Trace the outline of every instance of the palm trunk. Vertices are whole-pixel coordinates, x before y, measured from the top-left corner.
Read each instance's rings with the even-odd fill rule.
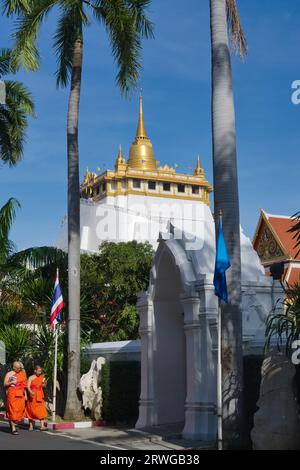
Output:
[[[64,416],[68,419],[75,420],[82,417],[81,404],[78,398],[77,392],[80,376],[80,195],[79,172],[78,131],[79,108],[83,52],[83,45],[81,40],[77,40],[74,45],[73,62],[71,82],[71,89],[69,99],[67,125],[68,178],[68,308],[68,378],[66,407]]]
[[[212,130],[213,152],[214,188],[214,211],[216,215],[222,209],[224,234],[231,262],[231,267],[227,272],[227,276],[229,303],[222,306],[222,329],[223,419],[224,441],[226,448],[240,445],[243,432],[243,402],[242,397],[243,387],[242,325],[241,302],[241,259],[239,205],[236,148],[235,117],[230,54],[229,48],[226,8],[226,0],[210,0],[212,59]]]

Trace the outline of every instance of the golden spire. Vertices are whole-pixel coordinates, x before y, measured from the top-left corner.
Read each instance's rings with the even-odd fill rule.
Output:
[[[147,134],[145,128],[143,114],[143,109],[142,96],[140,93],[139,104],[139,117],[137,129],[136,134],[136,139],[139,139],[144,138],[148,139]]]
[[[204,172],[202,168],[201,169],[200,161],[200,157],[198,156],[197,160],[197,164],[195,169],[194,171],[194,175],[197,176],[203,176],[204,174]]]
[[[117,163],[125,163],[122,151],[121,143],[119,146],[119,149],[117,159]]]
[[[126,164],[125,160],[123,156],[121,144],[120,143],[119,148],[118,155],[115,163],[115,167],[116,171],[123,170],[126,168]]]
[[[133,169],[146,170],[156,170],[157,167],[153,151],[152,144],[146,133],[144,122],[143,111],[142,95],[140,95],[139,102],[139,117],[137,129],[135,139],[130,149],[128,164],[129,167]]]

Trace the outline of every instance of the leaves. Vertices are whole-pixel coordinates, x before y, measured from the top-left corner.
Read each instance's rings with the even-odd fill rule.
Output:
[[[42,23],[49,13],[55,6],[59,6],[60,13],[54,38],[54,47],[57,58],[58,66],[56,73],[57,86],[66,86],[69,81],[73,62],[73,48],[76,40],[83,40],[82,33],[83,27],[91,25],[87,12],[91,12],[94,18],[104,26],[108,34],[112,53],[118,68],[116,80],[122,93],[127,93],[131,88],[136,86],[141,68],[141,43],[143,38],[153,38],[153,24],[145,14],[151,0],[97,0],[89,1],[67,0],[39,0],[39,2],[29,2],[29,7],[26,11],[20,10],[17,22],[17,29],[15,35],[15,44],[12,56],[12,63],[15,68],[22,67],[31,70],[37,70],[40,59],[37,44],[40,28]]]
[[[69,82],[72,70],[74,45],[77,40],[82,41],[82,25],[86,26],[90,24],[89,20],[84,11],[83,6],[73,2],[69,6],[68,2],[63,2],[61,6],[62,15],[59,18],[56,32],[54,38],[54,48],[56,53],[58,64],[58,68],[56,72],[57,82],[57,86],[61,86],[65,87]]]
[[[23,84],[17,81],[5,80],[6,92],[6,105],[0,105],[0,159],[5,163],[11,165],[15,165],[22,157],[25,138],[25,133],[27,126],[29,116],[35,116],[33,99],[31,94]],[[15,70],[11,62],[11,51],[8,49],[2,49],[0,56],[0,74],[1,78],[8,73],[13,73]]]
[[[29,9],[24,14],[20,14],[16,21],[17,29],[14,36],[15,38],[15,45],[13,49],[11,60],[13,65],[16,69],[20,67],[30,70],[37,70],[39,65],[39,55],[36,43],[38,37],[40,26],[50,11],[52,7],[60,3],[59,0],[40,0],[37,2],[30,2]]]
[[[141,41],[143,37],[149,38],[153,36],[153,24],[146,18],[145,11],[150,2],[147,0],[99,0],[94,2],[96,6],[94,13],[96,18],[103,23],[108,33],[113,55],[118,67],[118,71],[116,79],[117,83],[121,90],[121,92],[126,94],[131,88],[135,86],[138,80],[141,67],[140,61],[141,45]]]
[[[228,26],[231,40],[234,47],[242,58],[246,55],[247,51],[247,43],[242,26],[240,20],[237,7],[236,0],[226,0],[227,14]]]
[[[4,326],[0,331],[0,340],[4,342],[6,351],[7,363],[12,362],[15,360],[23,359],[25,355],[26,356],[30,349],[31,341],[33,333],[27,328],[22,326],[12,325]]]
[[[298,340],[300,336],[300,285],[296,285],[289,288],[286,294],[286,299],[284,302],[284,313],[274,314],[276,310],[277,305],[275,306],[273,311],[267,318],[265,335],[266,339],[265,346],[265,351],[269,350],[274,339],[278,350],[282,350],[283,347],[286,354],[290,355],[292,351],[292,345],[293,341]]]
[[[99,249],[99,255],[81,255],[81,288],[86,300],[81,306],[82,316],[82,326],[84,330],[91,327],[92,319],[94,323],[92,327],[94,341],[104,341],[123,338],[134,339],[138,336],[138,316],[135,305],[137,298],[137,294],[147,288],[154,254],[150,244],[133,242],[119,243],[103,242]],[[86,319],[90,319],[88,325]]]
[[[9,238],[9,234],[11,227],[16,215],[16,210],[20,207],[20,203],[14,198],[10,198],[4,206],[0,210],[0,264],[4,263],[13,250],[13,245]]]

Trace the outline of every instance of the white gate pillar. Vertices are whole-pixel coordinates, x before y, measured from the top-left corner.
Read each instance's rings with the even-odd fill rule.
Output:
[[[190,297],[185,297],[181,299],[184,310],[184,325],[186,337],[186,366],[187,374],[186,379],[187,387],[187,391],[185,407],[185,425],[182,434],[184,439],[211,441],[215,439],[215,404],[212,398],[211,390],[215,388],[214,377],[214,368],[210,335],[209,323],[204,312],[200,314],[200,309],[201,299],[200,294],[196,293]]]
[[[140,319],[140,324],[139,331],[141,339],[141,391],[139,405],[139,417],[135,427],[139,429],[154,425],[155,424],[154,401],[154,392],[153,379],[154,375],[153,368],[153,303],[150,299],[148,293],[143,293],[138,298],[137,307]]]

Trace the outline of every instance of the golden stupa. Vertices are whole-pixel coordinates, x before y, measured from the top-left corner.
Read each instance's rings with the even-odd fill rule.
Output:
[[[157,170],[157,164],[154,155],[152,144],[150,140],[147,135],[144,123],[143,112],[142,96],[140,96],[139,113],[139,117],[137,129],[135,139],[131,146],[129,154],[128,167],[132,169],[147,170]]]

